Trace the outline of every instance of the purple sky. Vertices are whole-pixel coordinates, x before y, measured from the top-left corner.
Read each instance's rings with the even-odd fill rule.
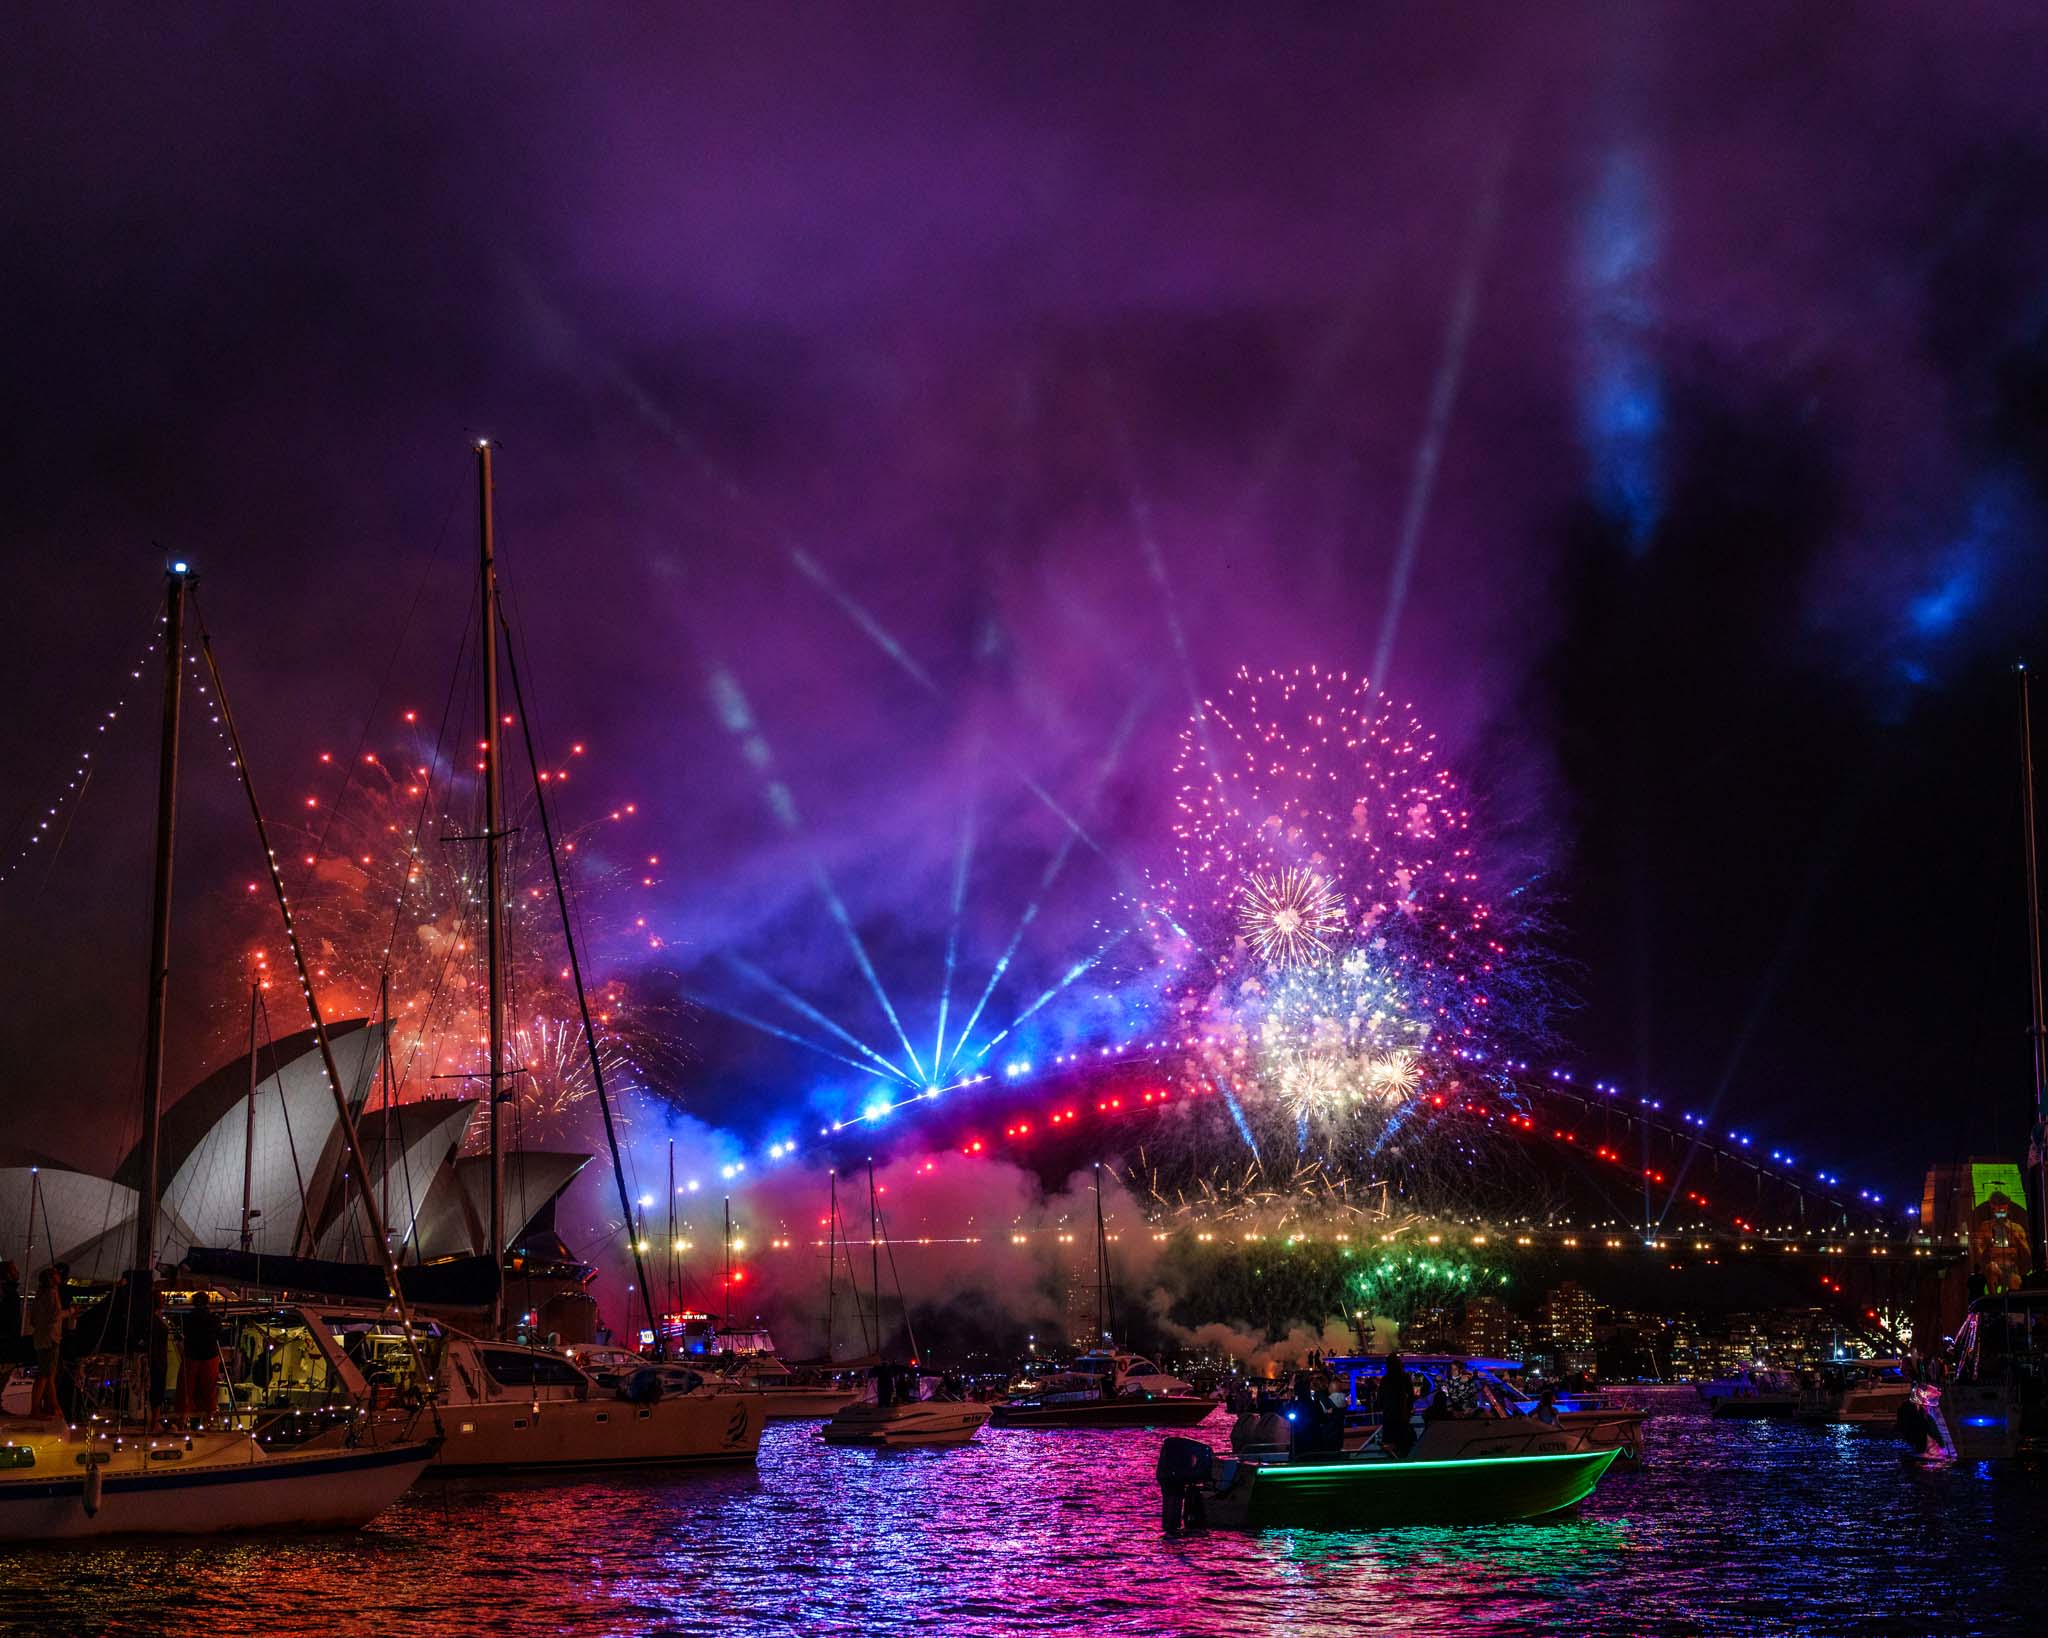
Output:
[[[1371,669],[1377,656],[1452,747],[1500,860],[1544,877],[1580,1007],[1563,1026],[1580,1062],[1740,1119],[1899,1186],[1934,1153],[2016,1142],[2025,1087],[2009,661],[2043,630],[2039,534],[2048,414],[2048,33],[2027,6],[1047,7],[92,9],[9,21],[0,351],[14,411],[0,454],[15,631],[0,654],[9,825],[31,811],[122,675],[157,592],[158,542],[199,562],[261,780],[285,801],[314,738],[354,739],[416,590],[423,609],[392,669],[396,694],[431,695],[461,613],[470,436],[500,439],[503,546],[552,734],[591,740],[607,796],[638,795],[658,828],[671,955],[707,969],[734,948],[856,1017],[864,987],[712,703],[713,676],[737,685],[888,979],[925,1008],[969,782],[988,844],[964,936],[979,974],[1002,947],[1060,835],[1023,776],[1081,812],[1118,860],[1160,856],[1174,730],[1239,663]],[[146,901],[147,723],[128,734],[55,869],[0,884],[10,1073],[53,1097],[44,1146],[85,1154],[133,1075]],[[181,1064],[205,1058],[218,908],[247,858],[231,790],[194,775],[182,896]],[[1116,869],[1089,853],[1059,880],[1019,957],[1019,1000],[1115,922]],[[688,1096],[715,1117],[737,1085],[789,1094],[805,1069],[707,1020]]]

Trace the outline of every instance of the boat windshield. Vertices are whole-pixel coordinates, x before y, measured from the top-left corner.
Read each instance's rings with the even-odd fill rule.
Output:
[[[411,1390],[417,1387],[417,1371],[401,1330],[388,1319],[329,1315],[323,1319],[328,1331],[369,1385]],[[428,1322],[415,1325],[420,1354],[431,1376],[438,1373],[444,1340],[438,1328]]]
[[[583,1385],[587,1378],[568,1360],[539,1351],[482,1345],[477,1350],[487,1373],[498,1385],[517,1387],[575,1387]]]
[[[2048,1368],[2048,1313],[2038,1303],[2000,1298],[1979,1300],[1956,1336],[1957,1376],[1965,1381],[1994,1375],[2010,1368],[2032,1373]]]
[[[319,1422],[352,1404],[355,1391],[331,1362],[307,1315],[293,1310],[226,1313],[222,1317],[222,1395],[230,1402],[233,1421],[239,1426],[272,1428],[283,1422]],[[182,1315],[170,1315],[173,1331],[170,1364],[174,1373],[182,1357]]]

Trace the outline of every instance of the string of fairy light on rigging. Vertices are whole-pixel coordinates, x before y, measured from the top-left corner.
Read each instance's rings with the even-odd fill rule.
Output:
[[[14,829],[23,839],[0,860],[0,886],[5,884],[32,860],[54,858],[96,770],[93,746],[104,745],[110,726],[119,720],[129,701],[130,688],[124,683],[112,707],[96,717],[91,737],[73,759],[62,790],[56,791],[48,802],[28,805]],[[126,671],[129,682],[138,682],[144,677],[153,656],[159,651],[164,614],[156,609],[149,622],[153,633],[139,659]],[[45,840],[54,841],[50,848],[43,850]],[[51,833],[54,823],[58,830],[53,840]]]

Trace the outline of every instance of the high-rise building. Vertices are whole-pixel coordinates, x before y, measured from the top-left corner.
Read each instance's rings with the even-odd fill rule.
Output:
[[[1526,1328],[1517,1316],[1498,1299],[1489,1295],[1481,1295],[1466,1303],[1461,1333],[1462,1351],[1476,1357],[1513,1360],[1520,1360],[1525,1344]]]
[[[1542,1339],[1558,1352],[1591,1353],[1595,1342],[1594,1330],[1596,1306],[1593,1295],[1575,1282],[1566,1280],[1545,1296],[1538,1312],[1538,1333]]]

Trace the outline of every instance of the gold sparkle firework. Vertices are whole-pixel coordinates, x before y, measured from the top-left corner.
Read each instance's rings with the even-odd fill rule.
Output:
[[[1273,872],[1253,871],[1239,892],[1238,925],[1259,959],[1275,967],[1293,967],[1329,954],[1329,941],[1344,925],[1342,901],[1329,882],[1312,870],[1289,867]]]

